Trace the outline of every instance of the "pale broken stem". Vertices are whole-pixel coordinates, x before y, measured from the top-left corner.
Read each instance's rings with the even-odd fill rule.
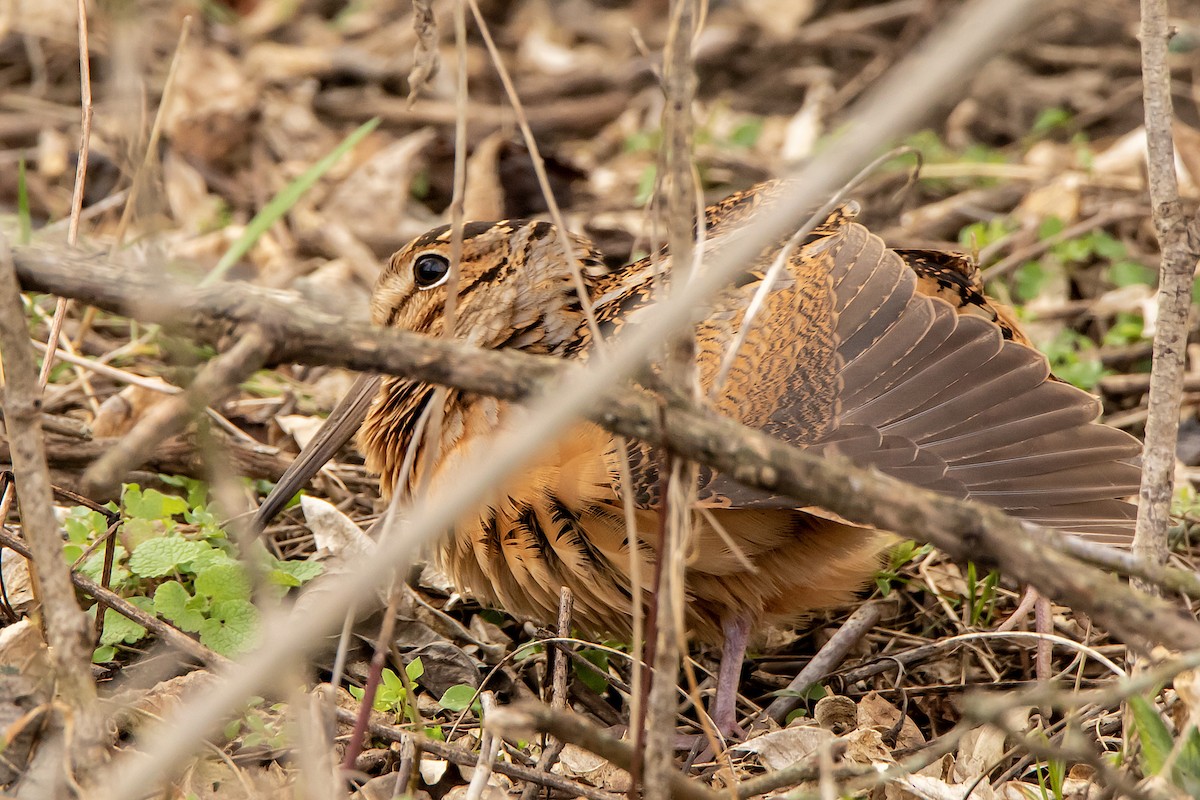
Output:
[[[181,55],[189,38],[193,19],[190,14],[183,19],[179,36],[168,70],[143,157],[132,179],[130,188],[108,252],[111,254],[123,246],[125,236],[136,206],[138,196],[143,188],[151,167],[158,155],[158,146],[166,114],[174,94],[176,75]]]
[[[41,391],[20,301],[20,293],[7,240],[0,235],[0,357],[4,362],[6,384],[3,396],[4,423],[15,475],[23,535],[30,549],[31,563],[40,591],[44,631],[60,693],[69,708],[78,740],[71,745],[76,767],[89,769],[99,757],[103,733],[102,722],[96,712],[96,689],[90,670],[92,650],[89,621],[76,601],[68,567],[62,556],[62,541],[57,523],[41,427]]]
[[[485,726],[480,746],[479,758],[466,793],[466,800],[481,800],[484,790],[487,786],[502,743],[502,738],[489,728]],[[496,706],[493,693],[489,691],[485,691],[480,694],[480,699],[485,721],[490,714],[494,713]]]
[[[90,55],[86,0],[78,0],[77,5],[81,100],[81,128],[80,143],[77,154],[77,167],[71,202],[70,219],[67,236],[67,245],[74,248],[77,244],[89,155],[93,113],[90,73]],[[59,340],[69,303],[68,299],[60,297],[57,301],[47,340],[48,351],[37,379],[40,390],[44,390],[54,363],[53,344]]]
[[[696,467],[668,452],[665,462],[669,469],[661,497],[659,535],[653,601],[657,609],[647,635],[653,638],[653,655],[645,657],[652,665],[644,731],[635,719],[635,751],[644,756],[642,796],[647,800],[667,800],[671,795],[669,775],[677,769],[674,763],[674,723],[680,662],[687,643],[682,601],[685,593],[686,558],[692,539],[692,505],[696,476]],[[698,30],[699,14],[696,0],[672,0],[664,61],[663,143],[659,158],[665,202],[657,204],[666,211],[666,219],[655,219],[666,228],[671,264],[669,287],[671,297],[679,295],[696,272],[696,260],[703,252],[695,237],[703,237],[703,216],[697,214],[696,199],[698,188],[692,157],[693,131],[692,106],[695,96],[696,79],[693,68],[692,43]],[[667,340],[662,365],[664,385],[695,403],[699,396],[695,352],[695,331],[692,325],[679,327]],[[630,788],[631,799],[638,790],[636,770]]]
[[[416,38],[416,44],[414,50],[414,64],[407,77],[409,88],[407,103],[411,107],[424,85],[437,74],[440,66],[437,25],[432,0],[413,0],[413,27]]]
[[[563,644],[547,651],[553,653],[553,663],[550,707],[560,711],[568,710],[569,649]],[[560,601],[557,631],[559,640],[566,640],[570,638],[570,626],[573,607],[573,595],[570,589],[564,586],[560,590]],[[549,741],[543,743],[543,749],[537,763],[537,769],[542,772],[549,772],[557,761],[567,743],[551,736]],[[529,783],[522,792],[520,800],[535,800],[539,787],[535,784]]]
[[[353,563],[354,573],[330,582],[328,600],[306,613],[303,623],[265,625],[262,645],[242,660],[241,667],[223,680],[200,702],[187,703],[167,726],[142,736],[139,756],[116,759],[102,778],[107,781],[96,797],[133,797],[157,785],[236,704],[286,664],[303,656],[323,633],[340,625],[346,606],[367,596],[420,546],[443,534],[465,510],[478,504],[495,483],[523,465],[616,382],[626,379],[644,360],[644,354],[692,315],[692,311],[769,243],[790,234],[802,210],[841,184],[895,137],[911,129],[931,107],[950,95],[948,81],[967,74],[1029,19],[1034,0],[972,0],[964,4],[920,49],[921,57],[908,59],[859,106],[847,133],[827,157],[808,165],[797,177],[796,193],[782,198],[732,235],[728,244],[679,295],[662,304],[606,358],[553,389],[551,397],[533,403],[531,417],[541,424],[498,438],[492,457],[415,508],[403,535]],[[989,516],[989,523],[1005,524]]]
[[[550,185],[544,162],[518,94],[491,35],[489,27],[478,6],[477,0],[466,0],[470,4],[473,15],[495,68],[511,105],[524,141],[529,153],[534,172],[552,220],[560,233],[559,240],[566,263],[570,269],[575,290],[598,352],[603,353],[604,341],[595,314],[594,306],[580,270],[562,213]]]

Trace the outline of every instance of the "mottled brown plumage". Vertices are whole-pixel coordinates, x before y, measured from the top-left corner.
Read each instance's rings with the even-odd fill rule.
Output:
[[[841,208],[792,249],[719,386],[720,366],[779,247],[770,248],[706,309],[696,331],[697,362],[703,388],[716,410],[798,446],[835,455],[928,488],[997,505],[1016,516],[1110,539],[1126,537],[1135,513],[1121,498],[1136,491],[1138,442],[1124,433],[1095,423],[1100,407],[1092,396],[1050,378],[1047,360],[1029,346],[1010,312],[986,297],[973,262],[948,252],[891,250],[857,222],[853,205]],[[462,520],[439,547],[441,564],[460,589],[519,614],[552,620],[562,585],[574,591],[577,622],[596,630],[624,633],[630,617],[630,543],[622,512],[614,437],[583,421],[491,496],[483,512]],[[873,572],[884,539],[878,534],[702,469],[687,580],[691,629],[700,639],[743,638],[750,626],[789,621],[848,600]],[[592,338],[554,227],[544,222],[471,223],[465,229],[454,336],[480,346],[583,359],[592,353]],[[435,279],[451,253],[448,227],[416,239],[392,258],[372,297],[375,323],[440,336],[444,322],[445,285]],[[416,440],[418,465],[427,457],[416,432],[435,391],[427,384],[391,377],[368,412],[358,440],[386,493],[414,489],[414,470],[405,471],[405,455]],[[454,480],[458,470],[486,456],[494,433],[530,424],[521,406],[450,389],[431,473],[432,484]],[[605,337],[615,336],[649,310],[669,261],[663,254],[609,272],[587,241],[572,235],[570,242]],[[657,534],[658,457],[647,445],[631,445],[634,494],[642,540]],[[724,234],[785,185],[768,184],[707,209],[707,249],[720,249]],[[732,701],[718,701],[718,722],[732,731]],[[642,547],[643,574],[649,574],[649,548]]]

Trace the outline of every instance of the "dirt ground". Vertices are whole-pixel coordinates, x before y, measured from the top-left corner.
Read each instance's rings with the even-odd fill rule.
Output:
[[[333,312],[364,320],[371,286],[390,255],[415,236],[446,221],[453,190],[458,91],[453,2],[434,1],[436,70],[408,100],[419,45],[408,0],[158,0],[89,4],[93,120],[77,247],[139,267],[199,278],[222,263],[226,278],[297,293]],[[854,190],[866,224],[893,246],[951,249],[977,257],[992,295],[1013,305],[1059,377],[1101,397],[1107,422],[1140,436],[1144,429],[1158,252],[1147,195],[1136,4],[1122,0],[1050,0],[1034,25],[901,145],[909,145]],[[884,618],[802,704],[799,722],[811,720],[822,697],[851,711],[841,730],[843,763],[885,765],[946,746],[919,771],[866,791],[884,797],[1008,797],[1104,797],[1107,756],[1150,774],[1163,764],[1126,753],[1117,699],[1067,715],[1031,707],[1011,710],[1005,725],[962,724],[973,688],[1018,692],[1037,684],[1036,642],[994,631],[1016,608],[1023,589],[1006,578],[959,566],[925,546],[903,545],[862,595],[884,605]],[[662,49],[667,32],[665,0],[479,0],[480,13],[510,74],[568,225],[592,239],[612,265],[646,253],[660,137]],[[854,103],[960,4],[952,0],[713,0],[697,41],[696,166],[709,202],[818,158]],[[80,83],[75,2],[17,0],[0,6],[0,226],[11,243],[67,244],[80,136]],[[378,720],[400,731],[418,727],[469,754],[479,750],[479,708],[450,688],[485,685],[503,701],[550,692],[545,623],[477,607],[426,570],[404,600]],[[204,437],[217,436],[239,475],[243,503],[267,489],[354,379],[347,371],[287,366],[255,373],[202,427],[168,441],[124,481],[142,488],[119,504],[127,520],[212,543],[222,535],[197,482],[213,478]],[[63,330],[80,356],[110,369],[57,364],[45,397],[47,451],[56,485],[79,490],[83,470],[213,355],[159,329],[74,305]],[[479,26],[467,11],[466,31],[467,219],[526,218],[547,213],[530,155]],[[296,796],[304,775],[286,691],[247,707],[175,783],[172,797]],[[335,511],[366,527],[380,512],[377,480],[348,449],[317,478],[309,494],[333,505],[286,512],[267,532],[267,551],[281,564],[339,546]],[[1181,190],[1189,213],[1200,198],[1200,1],[1172,3],[1178,29],[1172,48]],[[113,623],[97,652],[100,691],[159,714],[199,678],[176,665],[145,698],[152,638]],[[1053,605],[1049,619],[1063,643],[1050,648],[1043,671],[1069,690],[1104,686],[1125,659],[1125,648],[1070,609]],[[626,642],[579,642],[569,697],[571,707],[604,728],[628,722]],[[774,634],[753,646],[740,691],[751,704],[767,705],[853,609]],[[1191,524],[1200,517],[1193,481],[1200,476],[1200,370],[1191,344],[1179,452],[1174,563],[1192,568]],[[732,775],[741,780],[802,760],[823,746],[821,726],[799,725],[732,751]],[[355,762],[363,797],[389,797],[412,759],[403,745],[375,734]],[[364,122],[381,122],[231,259],[227,256],[275,199]],[[628,788],[628,774],[570,744],[553,773],[609,797]],[[432,800],[465,796],[471,771],[445,752],[426,752],[412,788]],[[1175,688],[1145,695],[1171,750],[1196,712]],[[162,615],[155,592],[163,583],[119,552],[114,585]],[[33,605],[18,564],[4,552],[5,610],[14,624]],[[363,684],[379,624],[363,620],[342,685]],[[106,527],[76,510],[75,557],[99,574],[86,549]],[[30,335],[44,343],[56,298],[28,294]],[[566,792],[495,774],[486,796]],[[541,741],[506,743],[500,759],[532,769],[543,750]],[[237,653],[236,627],[206,628],[195,626],[207,647]],[[690,774],[719,789],[731,780],[722,763],[693,763]],[[332,647],[305,674],[308,687],[330,678]],[[175,570],[185,601],[199,598],[200,573]],[[1179,796],[1200,773],[1177,772],[1163,796]],[[423,672],[406,691],[398,674],[418,656]],[[295,586],[315,575],[271,562]],[[27,756],[16,753],[2,778],[16,780]],[[338,723],[336,759],[350,738],[349,725]],[[680,732],[695,733],[691,707],[682,710]],[[698,648],[697,665],[711,670],[715,655]],[[161,508],[153,490],[184,499]],[[1022,613],[1015,630],[1032,630],[1033,615]],[[129,552],[151,532],[121,539]],[[356,702],[341,688],[338,703],[351,710]]]

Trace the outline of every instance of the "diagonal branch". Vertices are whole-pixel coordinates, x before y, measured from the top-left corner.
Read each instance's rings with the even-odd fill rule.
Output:
[[[612,432],[670,446],[674,452],[719,469],[740,482],[796,498],[799,505],[818,505],[855,522],[931,543],[956,558],[999,569],[1084,612],[1131,646],[1143,648],[1152,643],[1200,647],[1200,625],[1179,615],[1170,604],[1152,599],[1070,555],[1061,535],[1045,531],[984,505],[955,500],[834,459],[827,459],[799,450],[731,420],[686,406],[679,398],[663,407],[655,397],[629,388],[609,387],[585,415]],[[165,323],[204,342],[215,342],[241,326],[256,326],[276,346],[270,360],[343,366],[361,370],[399,374],[510,400],[528,400],[580,381],[585,369],[559,360],[512,351],[490,351],[410,333],[345,322],[280,293],[242,285],[195,290],[158,279],[155,291],[162,304],[142,314],[145,321]],[[121,314],[137,308],[148,278],[89,261],[86,270],[67,256],[57,260],[42,250],[16,253],[17,273],[27,289],[71,296]]]

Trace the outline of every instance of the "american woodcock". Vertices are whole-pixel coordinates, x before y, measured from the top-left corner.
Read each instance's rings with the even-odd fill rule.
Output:
[[[978,271],[968,258],[945,252],[892,250],[854,219],[853,206],[840,209],[793,248],[756,315],[746,322],[747,307],[783,245],[768,249],[707,310],[696,330],[697,367],[704,391],[719,412],[791,443],[953,495],[988,502],[1024,519],[1110,540],[1128,536],[1135,508],[1120,499],[1137,491],[1139,443],[1131,436],[1095,422],[1101,408],[1093,396],[1052,378],[1045,358],[1031,347],[1008,310],[984,296]],[[630,549],[618,479],[618,452],[611,433],[582,421],[526,470],[498,489],[483,511],[459,522],[438,547],[441,565],[461,590],[514,613],[553,620],[561,586],[574,592],[577,623],[596,631],[627,632],[631,611]],[[689,624],[696,637],[725,644],[713,718],[724,734],[736,731],[736,681],[750,630],[765,624],[794,622],[809,613],[848,602],[876,568],[884,537],[815,509],[739,485],[707,469],[700,473],[693,548],[687,564]],[[465,225],[453,334],[474,345],[585,359],[594,343],[555,227],[547,222],[509,220]],[[427,454],[417,427],[436,391],[430,384],[388,376],[368,408],[362,396],[339,420],[332,417],[317,458],[283,480],[260,514],[269,517],[356,428],[366,412],[358,442],[387,494],[415,488],[414,468]],[[444,226],[419,237],[393,256],[374,289],[371,312],[376,324],[439,336],[443,331],[452,232]],[[615,336],[649,310],[669,260],[643,260],[609,271],[587,239],[567,233],[603,336]],[[496,430],[527,424],[520,406],[450,389],[432,463],[431,482],[452,481],[460,468],[485,457]],[[631,445],[632,486],[642,541],[658,534],[658,457],[647,445]],[[787,188],[775,182],[732,197],[706,210],[709,249],[768,197]],[[750,326],[739,349],[721,366],[743,323]],[[652,550],[642,545],[642,574],[648,576]]]

